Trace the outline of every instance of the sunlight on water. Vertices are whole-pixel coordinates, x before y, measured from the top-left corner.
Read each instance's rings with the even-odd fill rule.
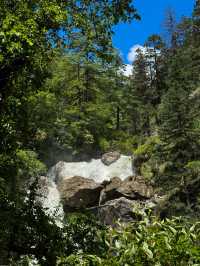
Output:
[[[132,160],[131,156],[126,156],[122,155],[117,161],[113,163],[109,166],[104,165],[101,160],[102,159],[93,159],[89,162],[71,162],[73,163],[65,162],[60,162],[50,169],[48,176],[49,178],[57,183],[62,180],[65,179],[70,178],[74,176],[79,176],[87,178],[93,179],[95,182],[100,183],[105,180],[110,180],[110,178],[114,177],[118,177],[124,180],[125,178],[134,174],[132,166]]]

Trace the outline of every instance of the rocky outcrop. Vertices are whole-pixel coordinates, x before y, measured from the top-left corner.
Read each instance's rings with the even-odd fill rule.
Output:
[[[96,183],[94,180],[78,176],[75,176],[71,178],[65,178],[56,185],[60,193],[63,204],[64,210],[67,212],[79,210],[88,209],[95,213],[104,224],[112,224],[115,220],[119,219],[123,221],[128,221],[136,219],[136,215],[137,211],[133,212],[134,209],[141,210],[148,208],[150,202],[153,203],[152,199],[153,193],[153,189],[141,176],[137,177],[129,177],[123,181],[117,177],[112,178],[110,181],[105,181],[101,184]]]
[[[150,209],[154,209],[156,205],[156,203],[152,200],[145,201],[131,200],[124,197],[122,197],[109,201],[102,205],[91,209],[95,214],[103,224],[108,225],[114,225],[117,220],[121,222],[129,222],[135,220],[140,220],[145,213]]]
[[[153,196],[154,192],[152,186],[142,177],[135,172],[135,165],[139,165],[144,159],[135,159],[130,156],[122,155],[116,151],[115,151],[104,154],[101,158],[88,161],[78,162],[59,162],[48,171],[48,179],[52,182],[49,186],[48,196],[46,207],[53,199],[57,204],[60,198],[65,212],[77,211],[81,211],[85,209],[96,210],[100,219],[105,219],[105,223],[108,224],[112,221],[118,218],[124,220],[134,219],[135,214],[132,214],[133,206],[139,206],[146,209],[147,203],[154,201]]]
[[[133,220],[133,214],[132,210],[134,202],[124,197],[121,197],[113,200],[111,200],[100,206],[95,209],[96,214],[100,221],[104,224],[109,225],[113,225],[115,221],[119,219],[120,220],[124,222],[127,222]]]
[[[64,210],[67,211],[79,210],[85,208],[87,208],[93,206],[97,206],[99,202],[100,193],[102,189],[102,185],[96,183],[91,179],[84,178],[79,176],[73,176],[75,177],[63,179],[58,185],[58,189],[60,192],[61,197],[63,204]]]
[[[105,186],[105,187],[101,192],[100,200],[100,204],[102,204],[106,202],[107,201],[121,197],[125,197],[129,199],[138,200],[145,200],[151,198],[153,195],[153,189],[151,185],[147,183],[143,177],[139,176],[136,177],[132,176],[133,177],[129,177],[123,181],[116,177],[111,179]]]
[[[101,160],[104,164],[108,166],[117,161],[120,157],[120,153],[116,151],[112,152],[111,152],[103,154]]]
[[[99,205],[103,204],[107,201],[115,199],[124,196],[120,193],[119,193],[117,189],[120,187],[123,182],[120,178],[116,177],[114,177],[109,181],[103,182],[104,189],[102,189],[100,196]]]
[[[138,199],[142,200],[151,198],[152,196],[153,198],[153,189],[151,185],[147,183],[147,181],[141,176],[131,176],[133,177],[129,177],[123,181],[119,188],[117,190],[125,196],[134,199]]]
[[[131,171],[131,157],[123,156],[117,159],[120,155],[113,152],[103,156],[102,159],[104,163],[99,159],[88,162],[68,163],[60,162],[50,170],[48,177],[40,177],[39,184],[38,195],[48,195],[47,199],[43,205],[49,208],[54,201],[57,207],[61,197],[65,212],[88,209],[96,213],[100,220],[107,224],[112,224],[114,220],[119,219],[126,221],[137,218],[134,208],[144,211],[149,208],[153,210],[154,214],[163,218],[173,216],[177,216],[200,217],[200,177],[189,181],[185,181],[165,195],[156,195],[151,185],[146,179],[139,175],[134,176],[134,171]],[[133,161],[134,168],[147,159],[136,157]],[[103,163],[107,164],[112,164],[108,166]],[[117,163],[113,163],[116,159]],[[83,177],[79,176],[83,173]]]

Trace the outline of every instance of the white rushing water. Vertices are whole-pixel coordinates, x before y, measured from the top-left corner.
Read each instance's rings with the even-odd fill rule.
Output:
[[[115,162],[108,166],[103,163],[102,163],[101,159],[92,159],[91,161],[87,162],[60,162],[50,169],[48,176],[51,180],[55,181],[56,183],[64,179],[67,179],[76,176],[81,176],[81,177],[93,179],[95,182],[100,183],[104,181],[105,180],[109,180],[113,177],[118,177],[122,179],[123,180],[129,176],[133,175],[132,163],[132,159],[131,156],[120,155],[122,156]]]
[[[47,211],[48,214],[62,218],[64,213],[63,212],[63,208],[61,204],[61,201],[59,192],[56,185],[54,181],[49,180],[48,185],[48,191],[47,195],[43,200],[43,207],[48,210]]]

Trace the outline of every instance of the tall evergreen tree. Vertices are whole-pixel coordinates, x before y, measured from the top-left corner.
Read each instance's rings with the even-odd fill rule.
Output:
[[[166,11],[165,15],[164,24],[164,28],[166,32],[166,41],[167,45],[170,49],[170,50],[174,52],[177,46],[177,25],[176,16],[174,10],[170,8],[169,7]]]
[[[135,110],[134,105],[138,106],[137,107],[138,119],[138,126],[137,126],[139,131],[138,134],[140,132],[145,135],[149,135],[150,133],[150,123],[149,110],[148,112],[146,111],[150,109],[151,101],[150,78],[148,74],[148,67],[147,60],[146,60],[144,52],[142,50],[138,49],[136,52],[136,58],[134,62],[133,63],[133,73],[131,79],[132,87],[133,101],[134,99],[133,106]]]
[[[148,66],[148,72],[150,79],[151,97],[152,105],[157,106],[160,102],[161,97],[164,90],[165,85],[163,81],[164,81],[164,61],[163,63],[164,57],[163,53],[164,43],[162,39],[159,35],[151,35],[147,40],[145,43],[146,51],[146,63]]]

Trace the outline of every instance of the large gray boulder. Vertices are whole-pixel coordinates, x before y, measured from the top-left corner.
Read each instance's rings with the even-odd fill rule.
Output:
[[[117,177],[113,177],[110,181],[105,181],[101,184],[105,187],[104,188],[101,192],[99,201],[99,205],[101,205],[105,203],[107,201],[113,200],[114,199],[119,198],[123,196],[121,192],[120,194],[117,190],[121,185],[122,184],[122,180],[121,179]]]
[[[133,216],[132,209],[134,203],[130,200],[123,197],[117,199],[111,200],[107,202],[103,205],[99,206],[96,211],[97,211],[97,215],[99,219],[103,224],[110,225],[114,225],[115,221],[119,219],[120,220],[124,222],[127,222],[133,220]]]
[[[150,199],[154,194],[153,187],[146,181],[144,177],[140,176],[132,176],[125,179],[117,190],[125,196],[129,198],[135,199],[139,199],[143,200],[146,199]]]
[[[100,205],[110,200],[116,199],[117,198],[124,197],[128,199],[139,200],[145,200],[149,199],[154,196],[152,195],[154,194],[152,186],[142,177],[140,176],[134,177],[136,176],[131,176],[122,181],[117,177],[112,178],[109,182],[104,183],[104,188],[101,192],[100,199]]]
[[[81,210],[88,207],[97,206],[99,202],[100,192],[103,188],[101,184],[97,184],[94,180],[85,178],[78,176],[73,176],[75,177],[63,179],[57,186],[58,189],[60,193],[62,202],[63,202],[63,206],[65,211]]]
[[[105,203],[105,204],[91,209],[103,224],[113,226],[118,219],[121,222],[129,222],[137,220],[140,220],[142,216],[144,216],[148,209],[154,209],[156,205],[153,201],[149,200],[147,201],[143,201],[131,200],[124,197],[120,197],[120,198],[109,201]]]
[[[116,151],[111,152],[107,153],[106,153],[102,155],[101,161],[106,165],[108,166],[117,161],[120,157],[120,153]]]

